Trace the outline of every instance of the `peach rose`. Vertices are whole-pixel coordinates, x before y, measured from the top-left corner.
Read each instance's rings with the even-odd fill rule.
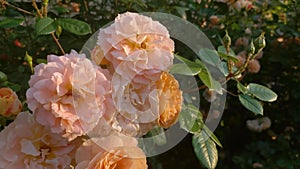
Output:
[[[14,115],[17,115],[22,109],[22,104],[18,98],[18,97],[14,91],[9,88],[1,88],[0,91],[0,115],[7,117]]]
[[[173,125],[176,121],[181,110],[182,97],[182,93],[179,88],[179,85],[175,78],[170,74],[166,72],[163,72],[156,81],[150,81],[147,84],[143,83],[139,83],[138,84],[139,80],[133,79],[130,83],[124,79],[119,75],[114,74],[112,81],[112,96],[116,110],[115,114],[111,121],[111,126],[118,131],[124,134],[131,136],[140,136],[145,134],[152,129],[157,125],[158,125],[164,128],[168,128]],[[140,78],[139,76],[136,78]]]
[[[102,66],[106,66],[109,65],[109,60],[108,62],[104,56],[103,52],[100,46],[97,45],[92,49],[91,53],[91,57],[94,62],[98,65]]]
[[[176,79],[170,74],[166,72],[163,72],[160,78],[161,79],[156,82],[157,89],[159,90],[159,113],[160,115],[157,120],[158,125],[164,128],[168,128],[172,126],[177,120],[179,116],[179,114],[181,110],[181,105],[183,100],[182,95],[182,93],[179,88],[179,85]]]
[[[55,133],[60,133],[71,140],[77,137],[85,134],[90,131],[96,126],[106,109],[104,102],[106,95],[108,95],[110,91],[110,82],[108,79],[108,72],[93,64],[83,55],[73,51],[70,54],[63,56],[48,55],[48,64],[40,64],[35,67],[35,74],[31,78],[29,82],[30,87],[26,93],[28,106],[33,112],[38,122],[43,125],[50,126],[52,131]]]
[[[249,73],[258,73],[260,70],[260,66],[261,68],[259,61],[255,59],[254,59],[250,61],[248,65],[247,69]]]
[[[16,118],[14,122],[10,123],[7,127],[2,130],[0,134],[0,169],[45,169],[43,168],[51,169],[64,169],[69,167],[71,160],[69,153],[73,150],[74,146],[66,139],[57,134],[51,132],[50,128],[43,126],[36,122],[33,116],[28,112],[21,112]]]
[[[218,17],[219,16],[213,15],[212,16],[211,15],[209,19],[211,23],[211,26],[215,26],[219,24],[220,20]]]
[[[263,51],[261,51],[256,55],[255,59],[261,59],[263,56]]]
[[[145,70],[155,70],[166,71],[173,63],[173,59],[174,43],[172,39],[170,39],[168,31],[163,25],[156,21],[153,21],[151,18],[135,13],[126,12],[126,13],[119,15],[116,18],[114,23],[105,29],[100,29],[97,44],[101,47],[104,57],[113,65],[115,72],[121,75],[124,79],[131,80],[135,76]]]
[[[237,47],[242,46],[246,48],[247,47],[249,42],[249,38],[245,37],[239,37],[235,42],[235,46]]]
[[[108,137],[96,138],[90,139],[83,143],[81,147],[77,150],[76,157],[77,165],[75,169],[135,169],[146,169],[147,167],[145,154],[143,152],[137,145],[136,139],[128,137],[116,135],[112,135]]]
[[[236,55],[243,57],[241,58],[246,58],[247,57],[247,53],[246,50],[244,50],[240,52]]]
[[[238,68],[242,67],[244,64],[246,60],[243,56],[239,55],[237,55],[237,58],[239,61],[235,63],[235,66]]]
[[[247,120],[246,123],[247,128],[252,131],[258,132],[262,132],[262,131],[267,129],[271,127],[271,120],[267,117],[264,117],[260,118],[252,120]]]
[[[232,5],[232,3],[228,3],[230,6],[230,10],[234,10],[234,9],[238,11],[241,11],[243,9],[249,10],[252,9],[253,5],[251,1],[249,0],[239,0],[235,1]]]

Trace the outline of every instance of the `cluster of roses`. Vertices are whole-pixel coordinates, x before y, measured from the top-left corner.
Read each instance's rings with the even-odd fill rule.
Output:
[[[155,127],[169,128],[175,123],[181,110],[182,96],[178,82],[168,71],[173,62],[174,43],[170,38],[168,31],[164,26],[148,17],[128,12],[118,16],[113,24],[104,29],[100,29],[97,40],[97,44],[91,53],[92,61],[86,58],[85,54],[79,54],[74,51],[63,56],[48,55],[47,64],[40,64],[35,67],[35,72],[29,82],[30,87],[26,93],[28,108],[34,113],[24,112],[19,113],[15,120],[0,132],[0,168],[10,169],[23,168],[32,169],[69,168],[73,165],[76,169],[113,168],[140,169],[147,168],[145,153],[138,147],[136,137],[142,136]]]

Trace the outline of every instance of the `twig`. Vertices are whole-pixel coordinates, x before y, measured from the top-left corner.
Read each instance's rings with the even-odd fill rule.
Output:
[[[34,8],[37,12],[38,15],[41,19],[43,17],[37,5],[35,0],[32,0],[32,4]]]
[[[65,54],[65,52],[63,48],[59,42],[59,41],[56,37],[54,33],[53,32],[51,33],[53,40],[54,38],[55,43],[57,44],[61,51],[64,56]]]
[[[223,88],[222,89],[222,90],[231,95],[236,97],[239,96]]]
[[[35,14],[31,12],[27,11],[23,9],[13,5],[7,2],[5,2],[6,5],[15,9],[18,11],[31,15],[35,16]]]
[[[83,0],[84,6],[87,13],[89,10],[88,4],[86,0]]]
[[[199,88],[189,89],[182,89],[183,92],[189,93],[201,90],[207,88],[207,86],[206,85],[202,85],[202,86],[197,87]]]
[[[47,17],[48,9],[48,1],[44,2],[43,0],[42,5],[42,15],[45,17]]]

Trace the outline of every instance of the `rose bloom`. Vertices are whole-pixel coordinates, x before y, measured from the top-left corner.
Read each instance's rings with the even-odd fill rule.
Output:
[[[49,55],[47,59],[49,63],[37,65],[35,68],[35,74],[31,78],[29,82],[30,87],[26,93],[28,106],[33,112],[38,122],[43,125],[50,126],[52,131],[55,133],[60,133],[71,140],[77,137],[85,134],[93,129],[97,124],[106,108],[104,103],[106,95],[108,95],[110,91],[110,82],[108,79],[108,72],[93,64],[82,54],[72,51],[71,53],[64,56]]]
[[[232,5],[232,3],[228,3],[230,6],[231,4],[230,9],[231,10],[236,9],[234,10],[241,11],[243,9],[249,10],[252,9],[252,2],[249,0],[239,0],[235,1]]]
[[[252,131],[259,132],[260,132],[267,129],[271,127],[271,122],[270,118],[266,117],[261,117],[263,118],[260,118],[252,120],[247,120],[246,123],[247,128]]]
[[[96,138],[90,139],[84,142],[81,147],[78,148],[76,155],[76,159],[77,165],[75,169],[146,169],[147,167],[145,154],[143,152],[137,145],[137,140],[134,138],[118,135],[112,135],[108,137]]]
[[[132,136],[140,136],[145,134],[157,125],[164,128],[168,128],[172,126],[177,120],[181,109],[182,97],[182,93],[179,88],[179,85],[176,79],[170,74],[166,72],[163,72],[157,81],[153,81],[149,83],[145,84],[137,83],[138,80],[129,82],[125,80],[119,75],[113,76],[112,83],[113,89],[112,96],[116,110],[115,114],[112,118],[111,122],[111,126],[120,132],[127,135]]]
[[[51,132],[50,128],[43,126],[36,122],[33,116],[28,112],[21,112],[16,118],[14,122],[10,123],[7,127],[2,130],[0,134],[0,169],[5,169],[64,169],[69,167],[71,160],[69,153],[73,150],[74,146],[66,139],[57,134]]]
[[[247,37],[239,37],[235,42],[235,46],[237,47],[242,46],[246,48],[248,46],[249,40]]]
[[[96,45],[92,50],[91,53],[91,57],[94,62],[98,65],[102,66],[106,66],[110,64],[108,60],[105,58],[102,50],[100,46]]]
[[[256,55],[255,59],[261,59],[263,56],[263,51],[261,51]]]
[[[104,56],[113,66],[114,70],[124,78],[130,80],[145,70],[151,71],[155,74],[157,70],[162,71],[166,71],[173,63],[174,42],[170,37],[167,29],[163,25],[156,21],[153,21],[151,18],[135,13],[126,12],[117,16],[113,24],[106,28],[100,30],[97,43],[100,46]]]
[[[259,61],[255,59],[254,59],[250,61],[248,65],[247,69],[249,73],[258,73],[260,70],[260,66],[261,68]]]
[[[239,55],[237,55],[237,58],[239,61],[235,63],[235,66],[238,68],[242,67],[244,64],[246,60],[243,56]]]
[[[220,20],[218,17],[219,16],[213,15],[212,16],[211,15],[209,19],[211,23],[211,26],[215,26],[219,24]]]
[[[18,97],[14,91],[9,88],[1,88],[0,91],[0,115],[7,117],[14,115],[17,115],[22,109],[22,104],[18,98]]]

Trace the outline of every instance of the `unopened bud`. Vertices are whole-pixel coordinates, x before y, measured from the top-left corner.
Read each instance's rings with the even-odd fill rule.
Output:
[[[42,2],[45,7],[46,5],[47,7],[49,0],[43,0]]]
[[[264,37],[265,32],[262,32],[260,36],[259,37],[255,39],[254,44],[255,47],[257,51],[261,50],[266,46],[265,35]]]
[[[255,52],[255,46],[253,42],[253,40],[251,40],[251,41],[247,48],[247,54],[249,54],[253,55]]]
[[[26,51],[26,56],[25,54],[24,60],[29,64],[31,71],[32,73],[33,71],[33,63],[32,59],[33,61],[32,56],[30,56]]]
[[[231,45],[231,39],[229,35],[228,34],[227,30],[226,29],[226,33],[224,37],[223,38],[223,42],[226,49],[228,48],[229,49]]]

